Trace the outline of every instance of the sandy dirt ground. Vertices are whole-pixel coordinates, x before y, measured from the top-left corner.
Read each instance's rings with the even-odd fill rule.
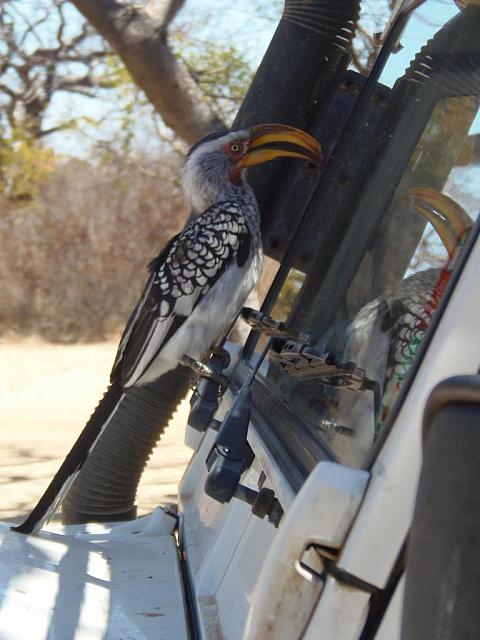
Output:
[[[30,339],[19,341],[0,342],[0,520],[18,522],[28,513],[41,495],[85,424],[105,389],[116,349],[116,342],[85,345],[53,345]],[[188,412],[188,402],[184,402],[175,416],[151,459],[142,479],[137,498],[139,516],[147,513],[159,504],[175,501],[178,482],[192,453],[183,443],[184,429]]]

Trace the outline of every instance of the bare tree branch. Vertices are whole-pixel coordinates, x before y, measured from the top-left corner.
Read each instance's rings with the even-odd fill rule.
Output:
[[[32,22],[16,7],[14,9],[16,13],[20,16],[27,26],[19,42],[21,48],[30,34],[38,41],[39,45],[43,45],[37,31],[38,27],[45,22],[48,18],[48,10],[39,18],[36,21]]]
[[[214,113],[184,64],[176,59],[168,44],[166,34],[168,26],[175,15],[183,5],[185,0],[151,0],[143,6],[138,3],[127,4],[116,0],[71,0],[75,6],[110,44],[122,59],[136,84],[143,90],[168,127],[172,128],[178,135],[188,143],[192,143],[206,133],[225,126]]]
[[[3,83],[0,83],[0,92],[4,93],[14,100],[20,97],[20,94],[9,87]]]
[[[73,35],[67,35],[67,18],[65,12],[65,0],[50,0],[50,6],[42,7],[31,16],[23,14],[15,0],[4,0],[0,7],[0,32],[3,42],[3,48],[0,58],[0,119],[12,129],[24,130],[34,137],[43,137],[54,131],[42,127],[43,118],[55,92],[66,91],[94,97],[94,88],[111,88],[115,84],[102,77],[95,78],[96,63],[112,53],[99,39],[92,27],[84,20]],[[76,63],[74,74],[70,63]],[[32,52],[32,43],[37,45]]]
[[[88,90],[92,90],[96,88],[111,88],[115,86],[115,84],[106,80],[97,80],[93,78],[91,73],[88,73],[82,76],[70,77],[65,76],[58,80],[56,84],[56,90],[68,91],[69,92],[80,93],[89,97],[95,97],[95,93]]]
[[[185,0],[147,0],[144,6],[144,9],[150,17],[158,30],[162,32],[162,37],[166,38],[168,28],[175,17],[185,4]]]

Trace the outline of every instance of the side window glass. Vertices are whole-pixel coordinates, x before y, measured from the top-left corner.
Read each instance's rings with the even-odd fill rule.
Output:
[[[291,327],[295,338],[278,347],[263,378],[298,417],[298,429],[305,429],[340,461],[353,466],[362,466],[388,419],[447,286],[459,256],[480,209],[480,144],[479,94],[480,42],[474,35],[472,21],[459,16],[440,31],[428,48],[419,53],[403,77],[395,84],[378,136],[377,157],[367,159],[373,170],[359,181],[348,203],[351,222],[336,246],[332,265],[322,263],[322,242],[315,256],[302,268],[299,259],[289,273],[270,315]],[[418,89],[418,76],[428,62],[431,68],[425,72],[429,85]],[[454,52],[444,46],[456,34],[464,39]],[[480,29],[480,10],[474,16]],[[322,225],[321,211],[315,224]],[[395,164],[404,162],[402,172]]]

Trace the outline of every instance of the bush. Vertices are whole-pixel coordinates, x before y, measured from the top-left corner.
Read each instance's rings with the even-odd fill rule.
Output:
[[[146,281],[146,265],[159,251],[168,239],[183,226],[187,213],[176,179],[179,172],[179,161],[174,155],[166,155],[153,165],[145,161],[128,162],[117,158],[113,162],[97,165],[84,161],[71,160],[59,167],[43,181],[34,200],[18,207],[5,199],[0,212],[0,333],[37,334],[49,340],[62,342],[103,339],[121,330]]]

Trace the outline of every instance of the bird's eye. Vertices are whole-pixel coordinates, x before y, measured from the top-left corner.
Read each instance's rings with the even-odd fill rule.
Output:
[[[233,160],[238,161],[239,157],[241,157],[244,151],[244,145],[242,141],[233,141],[228,143],[224,146],[224,150],[226,154],[232,158]]]

